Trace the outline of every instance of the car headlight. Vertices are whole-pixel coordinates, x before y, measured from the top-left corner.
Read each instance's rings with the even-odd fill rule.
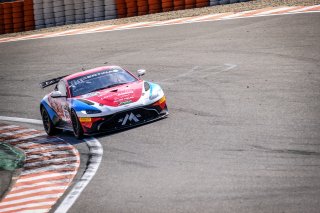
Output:
[[[84,114],[97,114],[102,112],[99,110],[82,110],[81,112]]]
[[[152,90],[151,94],[150,95],[149,99],[152,100],[156,98],[162,93],[162,90],[159,86],[159,88]]]

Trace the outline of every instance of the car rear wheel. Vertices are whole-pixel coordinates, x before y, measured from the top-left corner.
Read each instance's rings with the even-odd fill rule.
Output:
[[[82,139],[83,137],[83,130],[78,118],[74,110],[72,110],[71,115],[72,124],[74,135],[77,139]]]
[[[41,112],[43,124],[45,130],[47,134],[51,136],[56,134],[57,133],[57,129],[54,126],[54,125],[51,120],[47,111],[44,107],[42,107]]]

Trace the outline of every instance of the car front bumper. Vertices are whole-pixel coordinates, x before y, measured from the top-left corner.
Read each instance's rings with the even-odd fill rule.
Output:
[[[86,118],[78,118],[83,128],[85,134],[89,135],[102,132],[113,132],[133,127],[139,125],[154,121],[161,118],[165,117],[169,114],[166,103],[165,97],[164,97],[152,104],[146,106],[130,109],[123,111],[110,115],[102,117]]]

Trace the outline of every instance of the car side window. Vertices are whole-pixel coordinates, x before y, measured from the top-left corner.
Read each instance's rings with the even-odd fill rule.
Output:
[[[62,81],[60,81],[57,86],[58,91],[60,91],[62,95],[63,96],[67,96],[67,93],[65,83]]]

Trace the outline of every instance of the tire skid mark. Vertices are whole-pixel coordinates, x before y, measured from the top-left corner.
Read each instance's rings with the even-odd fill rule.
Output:
[[[0,203],[0,213],[21,212],[21,211],[32,212],[48,212],[63,194],[71,183],[78,170],[80,162],[80,157],[78,151],[71,145],[59,138],[46,136],[44,132],[32,129],[23,128],[13,125],[0,124],[0,141],[17,147],[23,150],[26,155],[26,159],[24,167],[18,179],[8,194],[3,199]]]

